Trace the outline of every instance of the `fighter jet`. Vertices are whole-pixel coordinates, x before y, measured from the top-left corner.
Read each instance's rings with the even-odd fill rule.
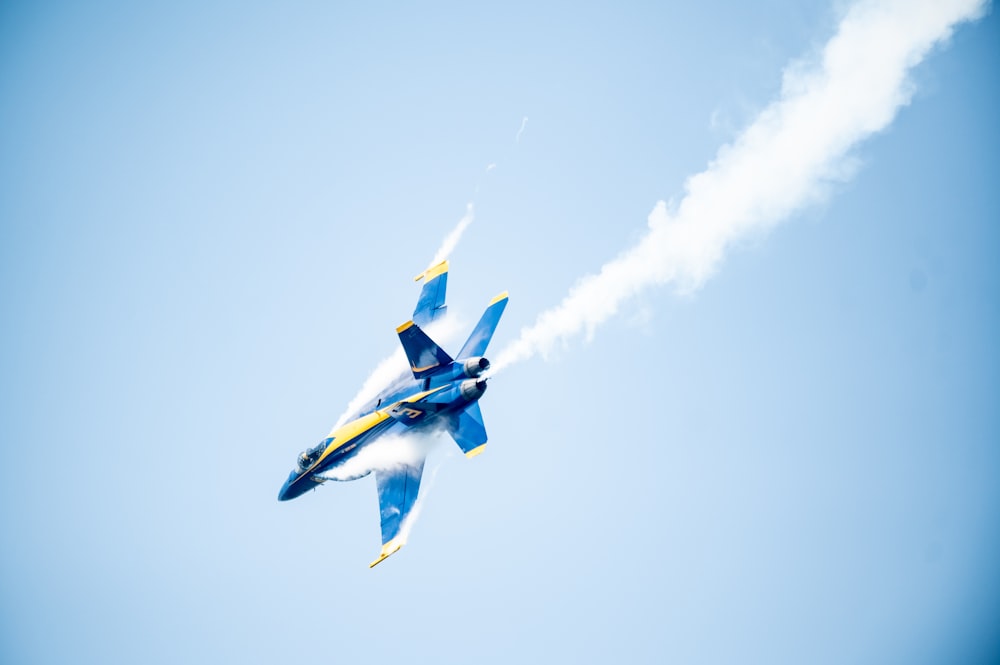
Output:
[[[398,440],[396,435],[408,436],[440,429],[449,433],[467,457],[472,458],[484,452],[487,436],[478,402],[486,390],[487,382],[484,373],[491,366],[484,354],[508,301],[507,292],[494,297],[454,360],[420,328],[441,317],[446,311],[445,299],[449,266],[444,260],[414,278],[424,283],[411,319],[396,329],[409,363],[409,370],[387,385],[367,404],[351,415],[343,426],[334,428],[319,444],[302,452],[278,495],[280,501],[292,500],[329,480],[351,480],[375,473],[381,516],[382,547],[379,557],[369,565],[373,567],[403,547],[407,536],[406,521],[417,499],[425,458],[422,453],[372,468],[353,468],[368,457],[361,452]],[[351,469],[350,478],[337,473],[343,469]]]

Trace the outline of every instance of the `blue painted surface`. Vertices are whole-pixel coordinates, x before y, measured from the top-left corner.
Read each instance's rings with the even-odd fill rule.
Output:
[[[398,333],[400,341],[405,351],[415,378],[420,379],[445,371],[452,362],[452,358],[420,329],[418,325],[413,324]]]
[[[412,464],[404,465],[382,471],[376,471],[376,480],[380,509],[382,544],[386,544],[398,536],[403,523],[416,502],[425,460],[421,458]]]
[[[667,288],[646,291],[587,342],[580,339],[496,376],[482,405],[491,440],[484,458],[467,463],[450,440],[434,450],[423,473],[421,516],[405,552],[372,573],[364,567],[379,539],[376,477],[332,486],[285,504],[274,498],[298,451],[320,442],[374,363],[399,348],[394,328],[406,319],[422,286],[411,281],[473,201],[476,218],[455,250],[448,311],[471,326],[496,288],[515,296],[489,349],[491,359],[580,280],[632,245],[657,199],[681,198],[685,182],[780,92],[783,72],[829,39],[846,3],[831,0],[679,3],[347,3],[23,2],[0,2],[0,312],[0,528],[0,663],[102,665],[280,662],[295,654],[357,665],[385,661],[389,649],[442,665],[533,663],[852,665],[984,663],[1000,639],[1000,409],[1000,185],[1000,10],[961,28],[914,73],[915,96],[890,128],[858,148],[855,175],[784,225],[737,248],[702,291],[679,296]],[[389,620],[390,597],[421,608]]]
[[[445,303],[448,275],[447,271],[427,281],[422,288],[412,319],[418,325],[423,326],[443,316],[447,309]]]
[[[484,354],[491,340],[508,301],[507,297],[503,296],[489,306],[473,330],[468,339],[459,352],[457,358],[464,359]]]
[[[484,353],[508,301],[505,295],[488,306],[463,347],[459,361],[455,361],[414,323],[399,331],[399,338],[410,361],[412,375],[404,374],[379,391],[375,407],[362,410],[318,445],[299,454],[299,466],[291,472],[277,494],[280,502],[299,497],[329,480],[324,475],[358,456],[366,447],[379,445],[380,438],[389,433],[410,434],[440,426],[450,433],[465,454],[486,443],[487,436],[478,402],[486,387],[485,379],[476,379],[490,364],[484,359],[469,359],[466,352]],[[383,545],[399,535],[401,525],[416,502],[425,459],[421,458],[382,469],[366,468],[358,478],[372,471],[376,472]],[[430,320],[432,311],[439,311],[444,307],[447,271],[424,285],[413,317]],[[357,422],[377,412],[388,414],[386,418],[366,428]]]

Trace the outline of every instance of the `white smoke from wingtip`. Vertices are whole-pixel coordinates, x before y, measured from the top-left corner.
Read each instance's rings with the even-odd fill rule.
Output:
[[[375,399],[379,391],[408,370],[405,354],[401,347],[397,347],[394,353],[377,364],[358,392],[351,400],[334,425],[334,431],[343,425],[366,404]],[[444,260],[453,252],[464,232],[474,219],[474,206],[470,201],[466,208],[466,212],[453,229],[448,233],[428,266],[432,267]],[[441,344],[452,341],[458,333],[460,323],[447,314],[430,325],[425,331]]]
[[[406,516],[401,523],[397,537],[403,543],[407,542],[413,527],[419,518],[427,497],[432,490],[438,473],[441,467],[442,460],[436,455],[430,453],[447,445],[446,441],[450,441],[448,435],[442,432],[426,434],[426,441],[428,446],[425,461],[425,465],[417,499]]]
[[[957,24],[977,18],[985,8],[984,0],[879,0],[859,2],[850,8],[815,63],[795,63],[784,72],[782,92],[732,143],[722,148],[706,169],[687,180],[683,200],[672,210],[661,200],[649,215],[647,232],[637,244],[577,283],[559,305],[543,313],[497,356],[492,373],[538,354],[546,355],[554,345],[582,332],[590,337],[598,326],[614,316],[623,302],[652,285],[674,284],[682,293],[697,290],[714,273],[731,244],[753,233],[764,231],[808,204],[821,200],[830,184],[850,177],[854,163],[848,152],[862,140],[890,125],[900,107],[909,103],[913,91],[906,75],[935,45],[947,39]]]
[[[459,221],[449,234],[447,235],[428,266],[428,268],[432,267],[449,257],[454,250],[466,229],[474,220],[474,206],[471,202],[467,204],[465,215]]]
[[[396,539],[401,543],[405,544],[422,511],[425,499],[433,487],[441,461],[434,452],[441,449],[444,445],[447,435],[440,431],[414,433],[385,436],[374,445],[362,447],[355,456],[334,468],[328,470],[319,476],[327,480],[344,481],[354,480],[371,472],[392,471],[405,466],[414,466],[423,461],[425,463],[417,499],[401,523]]]

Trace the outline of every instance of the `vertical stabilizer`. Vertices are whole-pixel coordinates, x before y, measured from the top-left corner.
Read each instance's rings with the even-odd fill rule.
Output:
[[[468,339],[457,356],[458,360],[478,356],[482,356],[491,340],[499,321],[508,302],[508,293],[505,291],[497,296],[492,300]]]

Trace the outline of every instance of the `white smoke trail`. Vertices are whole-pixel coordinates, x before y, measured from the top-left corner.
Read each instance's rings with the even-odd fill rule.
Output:
[[[528,121],[528,117],[524,116],[521,123],[520,127],[516,135],[515,142],[519,144],[521,136],[525,130]]]
[[[396,469],[403,466],[415,465],[424,459],[425,463],[418,497],[400,526],[396,539],[399,543],[405,544],[413,527],[419,518],[426,498],[432,489],[441,465],[441,459],[434,453],[442,448],[442,444],[449,437],[440,430],[413,434],[386,436],[368,446],[363,447],[355,456],[344,463],[319,475],[324,479],[338,481],[354,480],[370,472],[376,472]]]
[[[394,380],[410,371],[401,345],[394,353],[380,362],[365,381],[358,393],[354,396],[338,419],[331,432],[341,427],[364,406],[375,399],[379,391],[385,388]],[[425,331],[429,336],[443,346],[455,340],[458,334],[464,326],[463,322],[449,313],[429,325]]]
[[[441,246],[435,254],[427,268],[433,267],[449,257],[457,245],[467,227],[474,221],[474,208],[473,203],[469,202],[467,206],[465,215],[459,221],[452,231],[446,236]]]
[[[340,416],[332,429],[335,430],[342,426],[368,402],[375,399],[378,391],[386,387],[389,383],[405,373],[408,368],[403,350],[400,346],[392,355],[379,362]],[[453,252],[464,232],[474,219],[474,206],[470,201],[467,205],[465,214],[447,235],[427,267],[432,267],[444,260]],[[441,344],[453,340],[458,331],[458,323],[451,317],[447,315],[427,327],[426,332]]]
[[[424,444],[428,447],[425,459],[425,465],[418,496],[408,515],[402,521],[397,538],[404,543],[408,542],[409,535],[420,516],[427,497],[432,491],[443,460],[435,454],[430,454],[447,445],[446,441],[451,441],[450,437],[443,432],[428,434]]]
[[[354,479],[371,471],[383,471],[416,464],[425,458],[440,440],[439,436],[423,435],[388,435],[369,445],[363,446],[356,455],[338,466],[319,474],[325,479],[341,481]]]
[[[364,382],[358,392],[350,401],[332,428],[331,433],[346,423],[349,418],[358,412],[366,404],[376,398],[378,392],[394,380],[406,372],[407,366],[404,350],[399,346],[394,353],[380,362]]]
[[[680,291],[695,291],[714,273],[730,245],[749,234],[769,229],[798,209],[822,198],[831,183],[848,178],[852,170],[848,152],[860,141],[887,127],[900,107],[909,103],[913,91],[906,74],[937,44],[947,39],[957,24],[978,18],[984,10],[986,0],[863,0],[851,7],[815,63],[795,63],[784,72],[782,92],[732,144],[722,147],[706,170],[688,179],[684,197],[674,211],[660,200],[648,217],[648,230],[637,244],[577,283],[559,305],[541,314],[533,326],[523,329],[519,338],[502,351],[494,363],[493,374],[511,364],[550,351],[553,345],[583,331],[590,338],[597,326],[616,314],[621,303],[649,286],[673,283]]]

